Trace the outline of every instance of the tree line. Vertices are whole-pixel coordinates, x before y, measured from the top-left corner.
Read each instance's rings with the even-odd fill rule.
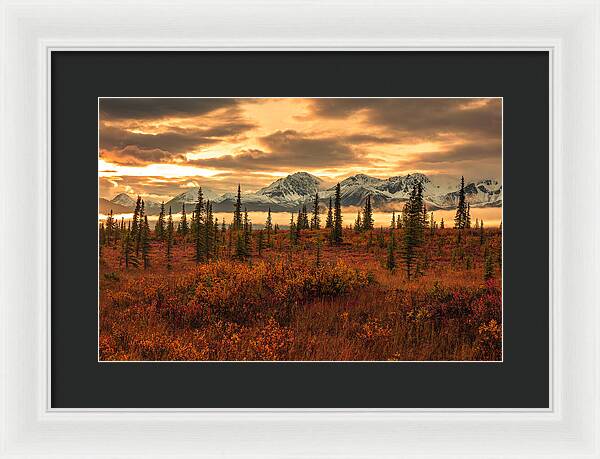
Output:
[[[253,243],[259,256],[266,247],[272,246],[272,238],[279,230],[278,224],[273,225],[270,207],[263,228],[255,232],[246,208],[243,204],[239,184],[231,223],[227,226],[224,217],[220,223],[213,215],[212,203],[204,198],[200,187],[190,218],[183,203],[180,219],[175,230],[171,207],[167,212],[163,201],[153,234],[149,227],[143,199],[138,195],[132,219],[126,225],[123,219],[116,221],[111,210],[105,222],[100,222],[100,252],[105,245],[120,246],[119,264],[127,269],[131,267],[148,269],[150,262],[149,253],[151,238],[163,243],[167,268],[172,269],[174,244],[193,245],[193,260],[197,263],[206,262],[223,254],[245,261],[251,256]],[[396,257],[398,253],[408,279],[422,273],[424,263],[421,252],[427,234],[433,234],[438,228],[445,229],[443,217],[439,224],[435,221],[433,212],[428,212],[423,196],[423,184],[416,182],[400,214],[392,213],[385,265],[392,272],[398,268]],[[304,230],[322,230],[318,191],[312,200],[310,215],[306,203],[290,216],[289,241],[291,246],[298,244]],[[337,183],[334,195],[329,197],[324,226],[329,243],[333,246],[343,245],[344,235],[340,184]],[[461,243],[463,230],[472,228],[469,205],[466,201],[464,178],[461,179],[453,228],[457,231],[457,245]],[[372,196],[368,195],[358,213],[352,229],[356,232],[369,232],[369,246],[373,236],[374,224]],[[491,278],[493,262],[491,251],[486,247],[485,262],[486,278]],[[482,247],[485,241],[484,221],[476,220],[475,224]],[[321,263],[321,239],[317,238],[317,266]],[[382,227],[378,235],[380,247],[385,246]],[[398,236],[395,230],[402,230]]]

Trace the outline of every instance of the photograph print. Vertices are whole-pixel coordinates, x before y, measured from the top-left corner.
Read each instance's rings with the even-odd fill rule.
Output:
[[[99,97],[98,179],[99,183],[98,230],[99,263],[98,361],[385,361],[502,361],[502,98],[120,98]]]

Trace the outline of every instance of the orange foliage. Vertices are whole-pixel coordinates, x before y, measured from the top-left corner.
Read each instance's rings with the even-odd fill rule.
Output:
[[[234,261],[225,246],[209,263],[195,264],[192,257],[193,247],[180,240],[173,250],[173,271],[166,270],[163,244],[152,242],[149,270],[125,269],[119,262],[118,247],[103,247],[100,281],[100,327],[99,350],[101,360],[499,360],[502,356],[502,299],[499,260],[501,237],[496,230],[486,230],[486,244],[496,257],[493,280],[483,281],[484,251],[476,231],[467,231],[460,246],[456,246],[455,231],[448,229],[428,234],[421,253],[423,262],[420,275],[408,281],[402,269],[400,253],[396,254],[399,268],[393,272],[385,270],[387,246],[378,244],[378,229],[371,234],[346,231],[344,244],[337,247],[322,243],[320,266],[316,265],[316,239],[325,240],[326,231],[305,231],[298,245],[290,247],[287,231],[274,235],[260,257],[256,254],[247,262]],[[384,230],[385,244],[389,239],[389,230]],[[395,240],[402,240],[400,231]]]

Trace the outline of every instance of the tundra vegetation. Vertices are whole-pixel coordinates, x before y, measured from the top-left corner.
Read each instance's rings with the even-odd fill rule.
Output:
[[[200,188],[194,208],[184,209],[177,223],[164,203],[154,229],[149,228],[142,198],[138,197],[131,221],[118,220],[111,214],[99,225],[100,251],[100,311],[99,356],[101,360],[289,360],[315,361],[502,360],[501,228],[487,228],[481,220],[472,223],[462,181],[454,223],[435,220],[435,213],[427,211],[420,182],[414,185],[408,199],[385,227],[374,225],[371,197],[367,197],[357,217],[342,215],[339,184],[326,209],[320,208],[318,194],[290,215],[289,229],[273,226],[270,213],[264,225],[254,226],[245,211],[240,188],[230,221],[214,219],[211,202],[204,199]]]

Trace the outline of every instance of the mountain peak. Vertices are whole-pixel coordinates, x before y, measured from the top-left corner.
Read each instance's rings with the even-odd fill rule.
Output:
[[[279,179],[267,186],[259,190],[256,194],[260,196],[266,196],[277,201],[299,201],[309,196],[313,196],[318,190],[323,180],[307,172],[297,172]]]
[[[135,207],[136,203],[136,200],[135,200],[127,194],[125,193],[120,193],[114,197],[111,201],[113,203],[126,207]]]

